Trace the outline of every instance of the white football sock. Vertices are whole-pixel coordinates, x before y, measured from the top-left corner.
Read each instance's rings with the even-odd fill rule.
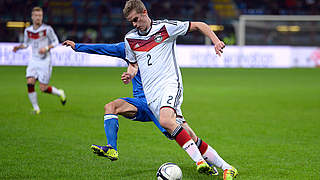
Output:
[[[203,154],[203,158],[208,162],[211,164],[215,165],[215,166],[224,170],[226,169],[230,169],[231,167],[230,165],[223,160],[213,148],[209,145],[208,144],[208,148],[207,151]]]
[[[196,163],[197,162],[204,160],[198,148],[195,143],[191,138],[190,140],[185,143],[182,147]]]
[[[193,160],[197,163],[204,160],[196,144],[192,139],[186,130],[180,125],[178,125],[171,135],[175,138],[176,142],[178,143],[180,147],[186,151],[191,158]]]
[[[62,94],[61,90],[58,89],[53,86],[51,86],[52,90],[52,94],[54,94],[58,96],[61,96]]]
[[[28,93],[28,96],[31,103],[34,109],[35,110],[39,110],[40,109],[38,105],[37,98],[37,93],[35,92],[31,92],[33,93]]]

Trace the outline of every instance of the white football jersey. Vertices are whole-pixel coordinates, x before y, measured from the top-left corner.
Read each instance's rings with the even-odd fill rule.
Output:
[[[177,87],[177,92],[183,88],[180,70],[177,61],[175,53],[176,39],[179,35],[184,35],[187,33],[190,26],[190,22],[186,22],[165,20],[152,21],[152,26],[147,34],[143,35],[136,29],[129,32],[125,37],[125,43],[126,57],[132,64],[137,62],[140,70],[143,86],[147,101],[150,103],[161,96],[167,86],[173,86]]]
[[[51,26],[44,24],[42,24],[39,28],[35,30],[33,27],[33,25],[26,28],[24,32],[24,46],[28,47],[30,44],[32,48],[32,60],[39,60],[50,59],[48,58],[50,55],[50,51],[45,54],[39,54],[39,49],[46,47],[50,45],[56,46],[59,42],[58,39]]]

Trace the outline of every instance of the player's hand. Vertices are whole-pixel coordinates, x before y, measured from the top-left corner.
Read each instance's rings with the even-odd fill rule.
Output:
[[[20,46],[16,46],[13,48],[13,52],[17,52],[20,48]]]
[[[124,84],[126,84],[130,83],[132,78],[131,76],[132,75],[127,72],[124,72],[121,77],[121,81],[122,80]]]
[[[39,54],[45,54],[48,50],[45,48],[40,48],[39,50]]]
[[[63,42],[62,45],[67,46],[69,46],[73,49],[75,49],[75,42],[74,42],[70,40],[67,40]]]
[[[217,55],[221,56],[222,52],[223,54],[223,49],[225,46],[224,42],[222,41],[218,41],[220,42],[216,43],[214,47],[215,47],[215,51]]]

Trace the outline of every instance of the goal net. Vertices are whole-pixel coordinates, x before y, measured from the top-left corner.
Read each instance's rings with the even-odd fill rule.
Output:
[[[237,33],[237,41],[238,45],[279,45],[302,46],[320,46],[320,15],[241,15],[239,19],[239,23],[236,29]]]

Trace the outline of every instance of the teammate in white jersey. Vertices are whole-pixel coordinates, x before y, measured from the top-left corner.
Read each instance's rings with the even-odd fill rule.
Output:
[[[174,137],[176,141],[189,155],[196,163],[198,172],[209,174],[211,168],[208,163],[212,164],[224,170],[224,179],[228,180],[236,177],[238,173],[236,169],[224,161],[211,146],[199,139],[195,141],[191,138],[183,124],[187,124],[184,120],[180,121],[176,121],[176,117],[182,117],[182,113],[180,108],[183,98],[183,91],[182,80],[175,53],[176,39],[179,35],[186,35],[188,32],[197,30],[211,39],[214,45],[215,50],[218,55],[221,55],[224,44],[211,30],[207,24],[200,22],[190,22],[170,21],[166,20],[160,21],[152,21],[149,17],[146,9],[141,0],[128,0],[123,10],[124,16],[128,21],[132,23],[135,28],[125,36],[126,50],[126,57],[134,68],[129,67],[127,73],[123,73],[122,80],[127,84],[136,73],[135,69],[139,66],[144,90],[148,105],[155,116],[159,119],[160,125],[168,131]],[[197,145],[200,146],[198,150]]]
[[[58,89],[53,86],[48,86],[51,75],[52,69],[50,53],[50,49],[54,48],[59,43],[58,39],[53,30],[51,26],[42,23],[43,17],[43,12],[42,8],[38,7],[34,7],[32,10],[32,17],[33,25],[26,28],[24,32],[24,42],[18,46],[15,46],[13,50],[15,52],[21,49],[27,48],[30,44],[32,48],[32,58],[29,62],[27,67],[26,74],[28,90],[28,95],[31,103],[33,107],[33,111],[35,114],[39,114],[40,110],[37,99],[37,95],[34,88],[35,84],[38,79],[39,83],[40,89],[43,92],[59,96],[62,104],[65,105],[66,101],[66,97],[64,92],[62,89]]]

